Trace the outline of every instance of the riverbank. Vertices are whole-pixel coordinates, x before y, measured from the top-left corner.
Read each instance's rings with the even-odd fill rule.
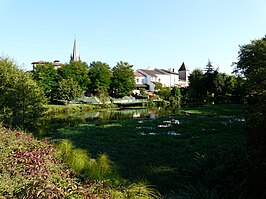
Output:
[[[80,114],[88,112],[94,110],[98,110],[111,108],[115,108],[117,106],[113,105],[100,105],[82,104],[70,104],[66,105],[45,105],[46,111],[44,114],[47,116],[57,115],[66,114]]]

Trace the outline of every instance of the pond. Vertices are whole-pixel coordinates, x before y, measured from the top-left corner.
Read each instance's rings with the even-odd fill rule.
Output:
[[[92,111],[83,114],[67,115],[57,115],[43,118],[39,126],[40,134],[46,134],[50,132],[50,131],[54,131],[60,128],[67,127],[72,127],[92,122],[97,124],[103,121],[115,120],[132,119],[138,119],[142,118],[149,119],[154,119],[162,116],[180,114],[180,109],[173,107],[162,108],[162,107],[145,108],[141,107],[136,107],[134,108],[109,109],[104,110]]]
[[[74,146],[86,150],[94,159],[99,154],[106,153],[114,163],[118,173],[122,178],[127,179],[133,182],[139,179],[144,179],[155,185],[162,194],[167,194],[173,191],[177,191],[184,185],[189,185],[201,181],[202,171],[209,170],[204,167],[209,162],[208,158],[204,164],[204,157],[209,157],[212,162],[214,161],[213,157],[217,158],[217,162],[210,165],[217,165],[217,168],[223,161],[220,162],[221,152],[223,154],[234,149],[237,146],[242,146],[245,138],[242,128],[244,121],[242,115],[241,106],[233,105],[218,105],[201,107],[196,109],[182,110],[171,107],[165,108],[131,108],[111,110],[100,110],[78,115],[73,115],[57,116],[44,118],[40,124],[41,128],[40,130],[41,136],[48,137],[55,142],[62,139],[68,139],[72,142]],[[206,173],[206,179],[213,176],[212,169],[209,177]],[[195,176],[191,175],[195,172]]]

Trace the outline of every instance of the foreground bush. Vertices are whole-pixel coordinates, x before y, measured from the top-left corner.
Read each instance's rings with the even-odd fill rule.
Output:
[[[37,140],[28,134],[9,130],[0,126],[0,198],[122,198],[158,198],[160,197],[156,190],[154,190],[144,183],[132,184],[128,186],[120,186],[112,187],[108,180],[95,180],[83,179],[82,181],[76,177],[77,173],[64,164],[59,157],[54,145],[47,142]],[[72,155],[67,158],[74,161],[70,165],[74,167],[76,170],[81,172],[81,169],[86,168],[86,160],[75,162],[77,160],[83,158],[88,158],[87,154],[83,151],[79,149],[75,149],[69,144],[70,148],[65,148],[65,156]],[[107,156],[103,155],[97,159],[96,168],[100,168],[108,173],[109,165]],[[82,157],[78,156],[82,153]],[[64,151],[63,146],[61,149]]]
[[[22,129],[35,130],[35,126],[36,122],[41,117],[45,110],[43,105],[46,104],[46,101],[44,93],[41,87],[38,86],[29,73],[22,71],[12,59],[3,57],[0,56],[0,72],[1,70],[0,79],[0,115],[1,119],[5,125],[13,128],[18,127]]]

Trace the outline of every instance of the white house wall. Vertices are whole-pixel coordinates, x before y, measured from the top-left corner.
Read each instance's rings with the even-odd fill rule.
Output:
[[[135,84],[144,84],[145,80],[145,77],[141,76],[143,77],[135,77]]]
[[[178,85],[179,85],[179,74],[175,73],[164,73],[164,74],[157,72],[159,73],[152,76],[146,73],[140,69],[137,71],[144,75],[144,82],[142,83],[149,85],[150,91],[154,93],[155,85],[153,82],[161,83],[163,87],[172,87]]]
[[[161,74],[163,75],[158,74],[157,77],[157,81],[155,81],[160,83],[165,87],[171,87],[175,86],[178,82],[179,80],[179,76],[174,74]]]

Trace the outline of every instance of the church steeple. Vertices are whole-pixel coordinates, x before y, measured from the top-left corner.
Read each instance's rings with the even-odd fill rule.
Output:
[[[76,39],[74,39],[73,53],[70,55],[70,60],[73,61],[80,61],[80,55],[79,57],[76,43]]]

